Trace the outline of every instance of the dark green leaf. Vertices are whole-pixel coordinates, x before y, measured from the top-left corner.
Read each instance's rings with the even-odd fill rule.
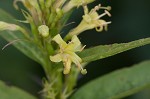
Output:
[[[134,66],[129,68],[125,68],[120,70],[115,71],[102,77],[96,79],[88,83],[79,89],[77,91],[71,98],[72,99],[119,99],[124,97],[135,93],[149,86],[150,88],[150,61],[146,61],[139,64],[135,65]]]
[[[142,39],[134,41],[127,43],[116,44],[106,45],[102,45],[87,49],[83,50],[80,54],[79,52],[79,55],[82,59],[84,62],[89,62],[101,59],[112,56],[119,53],[132,49],[138,47],[148,44],[150,44],[150,38],[144,38],[146,39]]]
[[[20,89],[18,88],[13,86],[9,86],[5,85],[1,80],[0,83],[0,98],[3,99],[37,99],[37,98]]]

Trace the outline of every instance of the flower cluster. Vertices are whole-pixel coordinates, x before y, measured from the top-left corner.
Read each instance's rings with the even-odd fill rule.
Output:
[[[82,74],[86,74],[87,73],[86,69],[82,69],[81,63],[83,62],[76,52],[81,52],[84,48],[86,46],[82,46],[80,41],[77,36],[78,35],[84,31],[95,28],[97,32],[101,32],[103,30],[107,30],[107,26],[112,22],[108,22],[102,19],[101,18],[107,14],[110,18],[111,14],[109,12],[111,9],[111,7],[103,7],[99,4],[89,11],[87,4],[88,4],[94,1],[94,0],[14,0],[14,5],[16,9],[19,9],[18,5],[17,7],[17,2],[19,1],[20,2],[25,6],[28,11],[21,10],[23,14],[26,19],[25,21],[18,21],[20,22],[29,23],[31,28],[31,33],[29,33],[29,31],[22,27],[17,25],[4,22],[0,21],[0,31],[4,30],[17,31],[19,31],[18,30],[22,32],[24,36],[28,38],[28,40],[34,41],[38,47],[39,46],[43,49],[50,58],[49,62],[63,62],[64,68],[63,72],[64,74],[68,74],[70,72],[72,63],[74,63],[80,69]],[[66,35],[64,39],[60,36],[61,29],[64,27],[66,21],[65,16],[70,13],[71,10],[76,7],[79,7],[82,6],[84,11],[84,15],[81,17],[83,18],[81,22],[77,27],[73,29]],[[53,45],[53,41],[54,41],[59,45],[58,50],[54,48],[58,45]],[[97,11],[103,9],[105,12],[99,15]],[[66,41],[71,41],[67,44]]]
[[[83,68],[83,64],[86,64],[81,55],[84,50],[85,46],[86,45],[82,45],[78,37],[79,34],[87,30],[94,29],[99,32],[107,30],[108,24],[112,23],[109,20],[108,22],[101,18],[106,15],[110,17],[112,15],[108,12],[111,10],[111,7],[104,7],[99,4],[90,10],[87,5],[96,0],[14,0],[14,7],[18,10],[20,10],[19,6],[17,5],[19,1],[23,4],[26,9],[21,11],[26,20],[17,20],[17,22],[11,23],[0,21],[0,31],[17,31],[18,33],[6,32],[5,38],[11,42],[2,48],[6,48],[9,45],[17,42],[16,47],[31,58],[41,64],[44,70],[47,77],[43,83],[44,88],[42,92],[45,99],[67,99],[72,92],[74,87],[76,83],[79,72],[82,74],[86,74],[87,70]],[[61,35],[63,28],[66,24],[67,20],[71,14],[73,8],[77,8],[83,6],[84,14],[81,21],[79,25],[71,30],[65,35]],[[18,22],[29,24],[30,29],[22,25],[13,24]],[[104,13],[100,14],[97,12],[100,10],[104,11]],[[77,66],[77,69],[72,67],[73,65]],[[66,76],[62,75],[62,71],[64,75],[65,74],[69,74]],[[19,32],[23,34],[18,34]],[[6,38],[10,36],[10,38]]]

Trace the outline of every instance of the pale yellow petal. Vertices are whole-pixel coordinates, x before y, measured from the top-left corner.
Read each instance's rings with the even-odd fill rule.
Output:
[[[59,43],[59,46],[64,48],[65,46],[66,48],[67,44],[61,37],[60,34],[57,34],[52,40],[56,42],[58,45]]]
[[[53,62],[61,62],[62,60],[62,58],[60,54],[57,54],[53,56],[50,56],[50,60]]]
[[[76,53],[72,52],[68,52],[66,53],[70,55],[69,56],[72,62],[78,66],[79,66],[82,61],[82,60]]]
[[[75,52],[81,50],[82,46],[81,47],[81,42],[80,41],[76,35],[75,34],[72,38],[71,42],[69,43],[66,49],[67,50]]]
[[[81,43],[77,36],[75,34],[72,38],[72,42],[74,43],[74,47],[77,47],[81,45]]]

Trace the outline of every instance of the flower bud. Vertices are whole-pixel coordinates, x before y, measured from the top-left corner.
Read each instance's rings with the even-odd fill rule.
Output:
[[[17,25],[8,23],[1,21],[0,22],[0,31],[8,30],[12,31],[16,31],[20,29],[21,29],[21,27]]]
[[[43,37],[48,37],[49,35],[49,27],[45,25],[42,25],[38,27],[39,34]]]

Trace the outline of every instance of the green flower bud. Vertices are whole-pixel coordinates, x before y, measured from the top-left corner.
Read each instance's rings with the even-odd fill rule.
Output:
[[[63,11],[59,8],[56,9],[57,17],[60,18],[63,16]]]
[[[49,35],[49,27],[45,25],[42,25],[38,27],[39,34],[43,37],[48,37]]]

